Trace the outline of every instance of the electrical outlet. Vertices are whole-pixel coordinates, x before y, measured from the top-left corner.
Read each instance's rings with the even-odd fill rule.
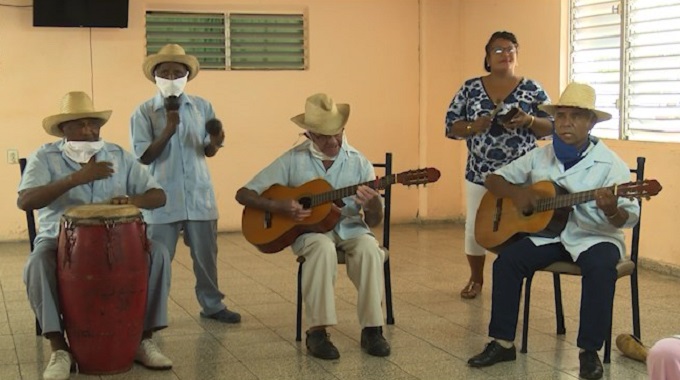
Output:
[[[7,152],[7,163],[10,164],[17,164],[19,163],[19,159],[18,150],[16,149],[8,149]]]

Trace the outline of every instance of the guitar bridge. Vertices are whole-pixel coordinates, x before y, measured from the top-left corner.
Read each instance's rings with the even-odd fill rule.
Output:
[[[496,206],[494,215],[493,220],[493,231],[496,232],[498,231],[502,212],[502,208],[503,198],[498,198],[496,201]]]

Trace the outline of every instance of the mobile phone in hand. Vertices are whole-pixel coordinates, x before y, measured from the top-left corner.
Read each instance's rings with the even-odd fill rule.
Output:
[[[509,123],[515,115],[519,112],[518,108],[515,107],[505,114],[501,115],[498,116],[498,120],[503,124]]]

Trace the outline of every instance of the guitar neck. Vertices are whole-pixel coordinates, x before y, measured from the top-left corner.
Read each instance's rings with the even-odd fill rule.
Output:
[[[311,208],[322,204],[329,203],[356,194],[357,188],[363,185],[367,186],[376,190],[380,190],[384,189],[388,186],[397,182],[397,175],[390,175],[371,181],[362,183],[314,195],[310,196],[311,202]]]
[[[536,211],[540,212],[545,211],[573,206],[579,204],[594,200],[596,191],[601,189],[595,189],[597,190],[592,190],[575,193],[559,195],[554,197],[539,199],[537,204]],[[605,189],[612,190],[616,195],[616,186],[602,188]]]

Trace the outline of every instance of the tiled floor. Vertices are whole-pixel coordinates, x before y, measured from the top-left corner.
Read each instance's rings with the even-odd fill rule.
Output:
[[[173,267],[173,281],[169,314],[171,326],[154,337],[165,353],[175,362],[172,371],[151,371],[137,365],[128,373],[100,377],[107,379],[488,379],[575,379],[578,375],[578,350],[575,346],[580,286],[575,278],[564,279],[563,284],[567,329],[566,337],[555,337],[551,277],[540,273],[534,279],[529,354],[519,354],[516,362],[504,363],[485,369],[467,368],[466,360],[483,349],[489,316],[491,265],[487,263],[487,283],[482,297],[472,301],[462,301],[457,293],[468,278],[466,261],[461,251],[462,228],[459,224],[393,226],[391,258],[396,325],[386,327],[386,335],[392,346],[392,355],[386,358],[371,357],[361,351],[358,343],[360,332],[355,311],[356,294],[341,266],[337,286],[337,304],[339,324],[330,330],[334,342],[341,352],[341,359],[334,361],[317,360],[307,355],[303,344],[295,342],[295,282],[297,266],[290,250],[271,255],[260,254],[238,234],[222,234],[219,238],[220,281],[229,306],[243,314],[243,323],[233,326],[200,319],[194,293],[190,259],[186,248],[180,245]],[[0,246],[0,379],[39,379],[50,353],[47,341],[34,335],[33,315],[27,303],[21,274],[28,248],[28,243],[7,243]],[[680,308],[680,283],[678,279],[640,270],[642,335],[647,344],[679,331],[677,312]],[[644,365],[624,358],[614,347],[611,365],[605,365],[605,379],[643,379],[647,378]],[[631,332],[630,282],[622,279],[618,284],[615,305],[614,334]],[[90,379],[99,377],[72,374],[72,378]]]

